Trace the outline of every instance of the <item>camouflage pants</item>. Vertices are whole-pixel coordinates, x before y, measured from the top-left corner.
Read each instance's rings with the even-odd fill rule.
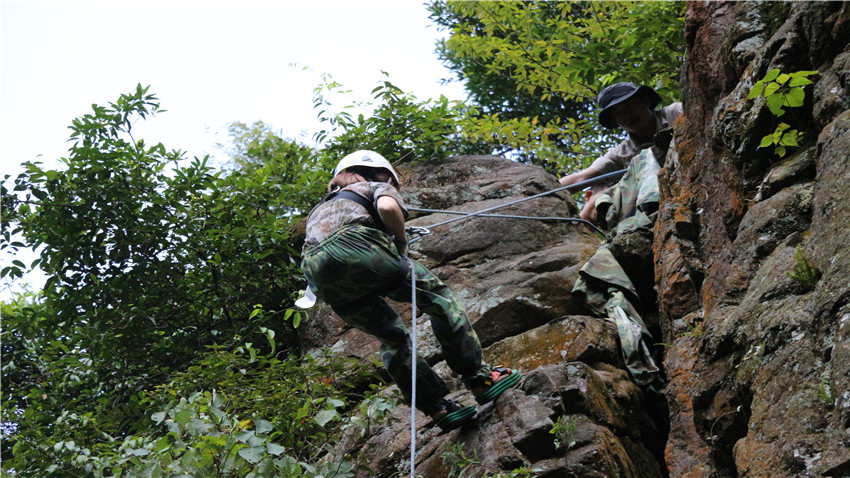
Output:
[[[409,404],[411,393],[411,342],[408,330],[400,318],[380,296],[385,296],[400,302],[411,302],[410,271],[403,280],[399,273],[402,257],[388,235],[376,229],[358,225],[348,225],[305,252],[301,265],[303,271],[317,296],[325,301],[348,324],[378,338],[381,343],[380,353],[385,367]],[[477,336],[464,311],[451,290],[426,268],[412,261],[416,276],[417,306],[429,315],[433,331],[442,348],[444,358],[451,369],[462,376],[467,386],[471,380],[488,375],[491,367],[482,362],[482,350]],[[427,414],[436,413],[438,400],[449,393],[446,384],[421,357],[417,357],[417,408]]]

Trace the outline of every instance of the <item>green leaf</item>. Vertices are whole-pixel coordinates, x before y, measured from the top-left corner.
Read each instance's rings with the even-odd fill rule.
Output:
[[[762,138],[759,146],[760,148],[764,148],[770,146],[774,144],[773,139],[773,134],[768,134]]]
[[[795,146],[793,147],[799,146],[797,141],[798,135],[796,130],[791,130],[791,131],[783,135],[779,143],[782,146]]]
[[[789,83],[788,84],[789,87],[795,87],[804,86],[812,83],[812,81],[806,78],[802,77],[793,77]]]
[[[804,92],[802,87],[796,87],[790,89],[786,95],[786,105],[790,107],[798,107],[803,105],[805,96]]]
[[[748,99],[753,99],[758,97],[761,96],[764,90],[764,85],[763,81],[758,81],[752,88],[748,96]]]
[[[766,85],[764,92],[765,97],[769,97],[779,90],[780,86],[779,84],[775,83],[770,83]]]
[[[780,69],[776,68],[769,71],[768,72],[765,76],[762,81],[766,82],[770,82],[777,78],[780,74]]]
[[[265,449],[259,446],[252,447],[247,447],[243,448],[238,451],[238,455],[240,456],[250,463],[253,464],[259,463],[263,456]]]
[[[179,409],[174,415],[174,419],[177,424],[181,426],[184,426],[192,419],[193,415],[192,411],[187,409]]]
[[[271,443],[266,445],[266,449],[267,453],[274,456],[278,456],[285,452],[285,447],[284,447],[277,444]]]
[[[776,83],[781,84],[779,85],[784,85],[791,77],[789,74],[783,73],[782,73],[775,79]]]
[[[295,420],[299,420],[307,416],[309,412],[309,402],[298,409],[295,415]]]
[[[151,415],[151,419],[157,424],[158,424],[162,423],[165,419],[166,417],[166,413],[161,411],[162,412],[157,412]]]
[[[234,437],[241,442],[247,443],[256,436],[254,430],[246,430],[240,432],[234,433]]]
[[[273,430],[273,426],[271,422],[261,419],[255,419],[254,421],[255,429],[256,433],[265,433],[269,431]]]
[[[321,426],[325,426],[329,421],[333,420],[339,416],[339,413],[334,409],[327,409],[321,411],[316,415],[315,419],[316,423]]]
[[[777,94],[775,95],[768,96],[766,102],[769,109],[774,115],[778,117],[783,115],[785,112],[782,108],[784,101],[784,95]]]

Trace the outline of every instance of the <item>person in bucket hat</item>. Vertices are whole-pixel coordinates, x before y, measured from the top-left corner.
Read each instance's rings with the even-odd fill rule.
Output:
[[[602,110],[599,114],[599,121],[602,126],[609,129],[622,129],[629,135],[624,141],[598,158],[588,167],[578,172],[565,176],[559,180],[561,185],[566,186],[590,179],[600,175],[623,169],[628,165],[630,160],[643,149],[652,145],[655,133],[668,128],[673,121],[682,114],[682,102],[677,102],[656,110],[662,99],[652,88],[645,86],[637,86],[631,82],[621,82],[606,87],[599,95],[597,101]],[[580,218],[592,221],[596,219],[595,202],[596,195],[611,185],[602,184],[591,187],[585,194],[586,203],[580,214]]]
[[[411,302],[411,271],[415,272],[417,304],[429,315],[433,331],[442,349],[447,365],[460,376],[479,404],[491,402],[519,381],[520,372],[504,367],[493,367],[483,362],[480,342],[463,308],[452,291],[424,266],[406,257],[407,241],[404,224],[407,214],[401,194],[399,176],[385,158],[374,151],[360,150],[346,156],[340,160],[328,185],[328,196],[308,214],[301,266],[313,294],[325,302],[349,325],[376,337],[381,343],[380,354],[386,370],[399,388],[406,402],[411,403],[412,344],[409,332],[401,319],[382,298],[387,297],[399,302]],[[421,357],[416,358],[416,408],[429,416],[444,432],[457,428],[477,414],[475,406],[463,406],[445,397],[450,393],[447,385]]]

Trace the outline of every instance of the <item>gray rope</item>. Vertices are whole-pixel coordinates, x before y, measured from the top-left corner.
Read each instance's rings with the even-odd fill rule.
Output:
[[[410,260],[411,286],[411,305],[412,311],[411,334],[411,361],[412,365],[411,394],[411,437],[410,460],[410,477],[415,478],[414,472],[415,466],[416,444],[416,387],[417,365],[417,336],[416,332],[417,328],[417,316],[415,270],[415,263],[408,258],[402,256],[403,260]]]
[[[600,183],[609,178],[616,179],[624,174],[626,170],[620,170],[567,186],[565,186],[524,198],[488,208],[474,213],[467,213],[455,211],[406,208],[411,211],[462,215],[460,217],[451,219],[427,226],[431,228],[448,224],[472,217],[482,217],[543,220],[555,220],[585,223],[601,234],[606,235],[590,222],[583,219],[558,217],[541,217],[506,215],[492,215],[486,213],[565,190],[577,191],[584,187]],[[416,434],[416,387],[417,365],[417,343],[416,324],[417,316],[415,270],[415,263],[407,257],[403,257],[411,262],[411,307],[412,311],[411,334],[411,398],[410,402],[411,420],[410,477],[415,478]],[[419,228],[418,236],[410,240],[409,243],[415,242],[430,232],[427,228]]]
[[[479,217],[483,214],[487,213],[526,201],[549,195],[565,190],[579,190],[584,187],[601,183],[608,179],[615,179],[620,177],[626,173],[625,169],[601,175],[585,181],[566,186],[564,186],[528,197],[519,199],[502,204],[490,207],[477,212],[465,214],[460,217],[450,219],[427,226],[427,228],[432,228],[448,224],[473,217]],[[414,238],[409,242],[416,242],[420,238]]]
[[[605,233],[589,221],[580,218],[562,217],[544,217],[532,216],[510,215],[490,214],[470,213],[457,211],[407,207],[408,211],[431,213],[438,213],[479,217],[490,218],[519,219],[530,220],[553,221],[575,222],[584,224],[592,228],[597,232],[605,236]]]

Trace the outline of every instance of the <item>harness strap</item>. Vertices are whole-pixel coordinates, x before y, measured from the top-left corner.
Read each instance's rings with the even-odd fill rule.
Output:
[[[322,202],[325,202],[337,199],[346,199],[355,202],[365,208],[375,223],[375,228],[383,229],[383,224],[377,211],[371,201],[360,195],[352,191],[346,190],[339,190],[332,192],[325,197]]]

